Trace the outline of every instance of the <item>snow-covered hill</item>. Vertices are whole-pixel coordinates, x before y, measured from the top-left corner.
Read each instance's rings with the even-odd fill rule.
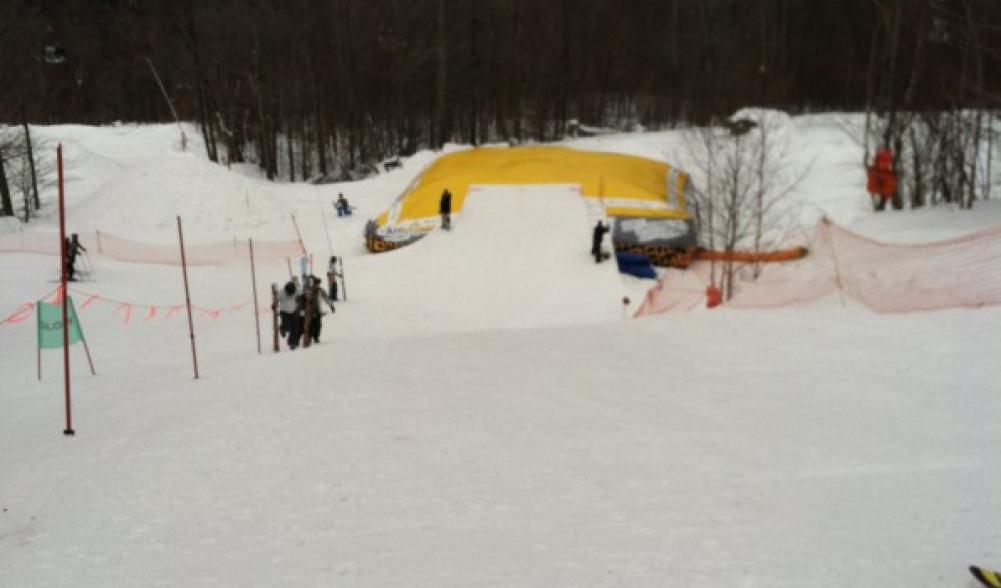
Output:
[[[238,264],[190,269],[201,378],[193,381],[187,321],[170,309],[184,300],[179,268],[120,263],[94,256],[94,281],[79,283],[75,295],[98,374],[91,376],[79,345],[73,351],[75,437],[65,437],[60,352],[43,351],[43,382],[36,381],[34,317],[0,328],[0,586],[606,586],[868,586],[969,587],[966,564],[1001,565],[1001,532],[993,522],[1001,508],[1001,358],[1001,308],[883,316],[832,302],[762,312],[725,310],[625,320],[619,304],[622,291],[637,299],[645,286],[588,261],[589,236],[583,222],[561,194],[546,202],[558,219],[542,259],[528,254],[542,245],[539,228],[517,216],[527,198],[474,200],[453,233],[434,236],[404,251],[375,256],[363,252],[362,225],[392,201],[435,154],[420,153],[394,172],[360,183],[320,186],[278,184],[206,163],[196,143],[180,153],[176,126],[38,127],[39,142],[65,144],[71,229],[98,229],[144,241],[173,243],[179,214],[189,241],[295,238],[290,216],[295,214],[307,246],[321,260],[331,251],[344,256],[349,298],[325,322],[321,344],[305,351],[270,353],[270,312],[261,316],[265,353],[257,354],[249,268]],[[842,117],[811,116],[789,121],[795,156],[811,166],[798,194],[805,225],[825,214],[868,235],[890,241],[933,240],[1001,223],[1001,207],[990,201],[974,209],[868,213],[857,149],[842,131]],[[0,318],[53,290],[57,264],[51,256],[0,254]],[[676,132],[601,136],[570,143],[681,162],[684,143]],[[285,262],[257,266],[259,291],[289,275]],[[355,216],[337,219],[330,203],[342,191],[356,208]],[[53,188],[46,187],[43,226],[54,228]]]

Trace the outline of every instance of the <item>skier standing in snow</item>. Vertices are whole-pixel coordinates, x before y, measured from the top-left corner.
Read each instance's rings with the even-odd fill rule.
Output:
[[[285,284],[282,291],[279,293],[277,302],[280,322],[279,332],[282,337],[287,336],[291,330],[292,324],[296,317],[296,309],[297,305],[296,296],[296,288],[294,282],[290,281]]]
[[[441,225],[444,230],[451,230],[451,225],[450,220],[452,195],[446,187],[442,193],[439,204],[439,212],[441,216]]]
[[[337,256],[331,256],[329,262],[327,274],[329,296],[330,302],[338,300],[338,289],[337,278],[343,275],[337,271]]]
[[[601,245],[605,234],[609,231],[609,227],[602,224],[603,223],[599,220],[593,229],[592,240],[592,246],[591,253],[594,257],[596,263],[600,263],[602,259]]]
[[[304,297],[298,295],[294,297],[296,304],[295,311],[291,314],[289,324],[288,337],[287,342],[290,350],[295,350],[299,345],[302,339],[304,323]]]
[[[309,315],[307,320],[309,327],[309,332],[305,335],[312,340],[312,342],[319,343],[319,338],[322,326],[322,318],[323,314],[321,310],[320,303],[321,299],[326,302],[332,313],[336,311],[328,295],[321,286],[321,280],[315,276],[308,276],[309,287],[308,305],[305,311]]]
[[[294,305],[290,305],[285,308],[293,308],[288,318],[288,337],[287,341],[290,350],[296,349],[302,341],[305,318],[305,299],[304,290],[299,280],[298,276],[293,276],[290,282],[286,284],[285,291],[288,296],[291,289],[291,298],[294,302]]]
[[[78,234],[73,233],[71,237],[66,239],[65,245],[66,249],[67,277],[68,281],[76,281],[75,274],[75,262],[79,253],[87,251],[78,240]]]

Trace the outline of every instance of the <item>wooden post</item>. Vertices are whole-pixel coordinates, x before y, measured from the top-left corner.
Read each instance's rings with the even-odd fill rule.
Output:
[[[342,289],[343,298],[346,303],[348,300],[345,272],[344,266],[343,255],[339,259],[340,269],[341,269],[340,273]]]
[[[328,257],[333,255],[332,242],[330,233],[326,219],[326,215],[323,208],[322,204],[319,200],[319,195],[317,191],[318,208],[320,209],[321,217],[325,231],[328,247]]]
[[[261,352],[261,340],[259,319],[258,298],[256,284],[256,277],[254,255],[252,238],[248,239],[252,282],[253,304],[257,341],[257,348],[259,355]]]
[[[181,144],[182,152],[186,150],[187,139],[175,108],[152,61],[148,56],[144,56],[144,58],[152,72],[161,91],[176,121],[181,137]]]
[[[279,329],[278,288],[277,284],[273,283],[271,287],[272,293],[272,312],[273,344],[273,351],[276,353],[280,351],[279,336],[280,336]]]
[[[302,255],[305,256],[307,253],[302,236],[295,217],[293,213],[291,216],[291,220],[295,229],[300,246]]]
[[[103,247],[101,238],[101,234],[100,230],[97,230],[96,233],[98,252],[103,254]]]
[[[37,373],[39,383],[42,379],[41,355],[40,338],[40,325],[36,325],[36,345],[37,367]],[[37,320],[39,309],[36,301],[35,312],[36,310],[36,323],[38,322]]]
[[[177,221],[181,254],[182,268],[188,319],[194,370],[194,379],[199,379],[196,350],[195,337],[193,329],[193,323],[186,265],[186,261],[181,220],[181,216],[177,216]]]
[[[91,355],[89,351],[89,347],[83,334],[82,325],[80,329],[81,338],[85,351],[86,355],[92,375],[96,376],[96,372],[94,366]]]
[[[830,247],[834,266],[835,278],[835,282],[838,290],[840,302],[842,307],[846,306],[845,301],[844,289],[840,271],[839,263],[831,230],[831,221],[825,216],[820,220],[825,231]]]
[[[65,396],[65,427],[63,434],[67,436],[75,435],[72,424],[69,348],[68,318],[67,263],[68,252],[66,246],[65,208],[64,199],[64,183],[62,145],[60,143],[57,148],[57,166],[59,205],[61,268],[61,291],[62,299],[61,303],[62,313]]]
[[[294,277],[294,276],[291,264],[290,257],[287,257],[287,262],[290,280]]]

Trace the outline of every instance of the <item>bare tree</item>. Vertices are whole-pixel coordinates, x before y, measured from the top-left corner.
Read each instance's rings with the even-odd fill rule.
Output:
[[[6,170],[9,166],[14,168],[18,167],[23,150],[23,141],[11,127],[0,127],[0,216],[15,216],[15,209],[10,188],[9,176]]]
[[[779,246],[787,239],[794,224],[788,196],[800,185],[809,169],[797,166],[788,156],[790,147],[787,132],[791,122],[786,115],[774,111],[750,110],[738,114],[724,125],[689,129],[687,135],[688,160],[695,184],[701,188],[695,203],[700,242],[709,248],[729,253],[744,250],[760,253]],[[713,267],[713,284],[718,284],[725,299],[730,299],[736,292],[737,263],[734,256],[726,256],[721,266],[718,281]],[[761,273],[761,263],[756,261],[750,264],[749,279],[756,279]]]

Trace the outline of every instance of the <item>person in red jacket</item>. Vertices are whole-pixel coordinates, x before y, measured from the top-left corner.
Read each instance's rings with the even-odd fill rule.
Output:
[[[867,189],[873,197],[875,210],[883,210],[887,202],[895,197],[897,188],[897,175],[893,168],[893,153],[886,147],[881,147],[875,154],[873,165],[868,168],[868,176]]]

